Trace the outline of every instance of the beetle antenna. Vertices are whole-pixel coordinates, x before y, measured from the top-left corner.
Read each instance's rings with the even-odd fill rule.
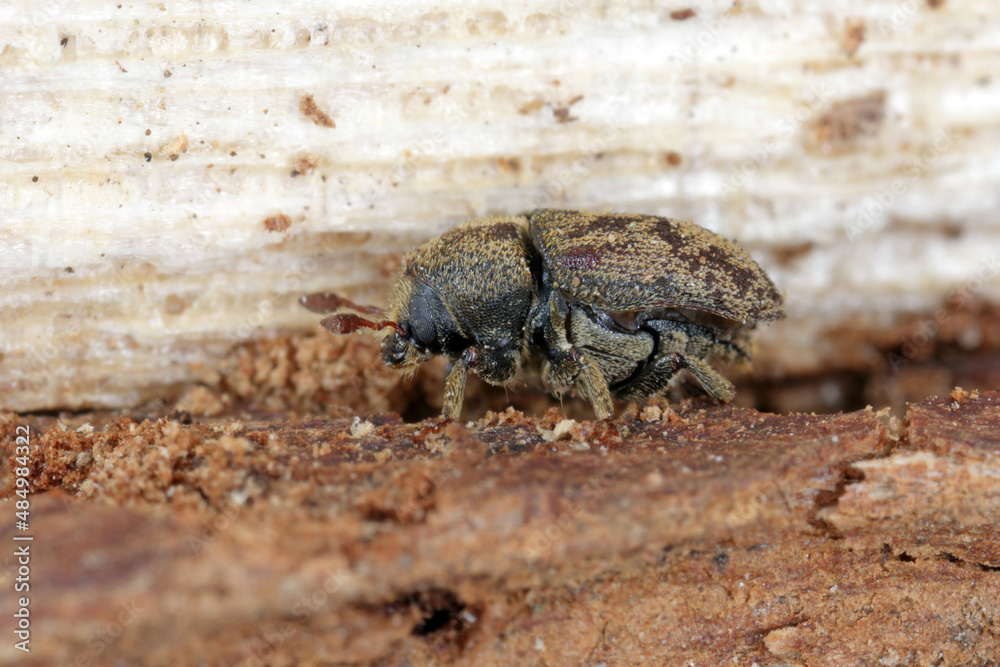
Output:
[[[370,328],[376,330],[380,330],[387,327],[391,327],[400,332],[400,328],[395,322],[388,320],[373,321],[352,313],[342,313],[325,318],[320,323],[326,330],[334,334],[350,334],[362,328]]]
[[[384,310],[374,306],[366,306],[357,304],[337,295],[333,293],[315,293],[300,297],[300,304],[309,310],[316,313],[323,314],[333,313],[341,308],[347,308],[362,313],[372,315],[384,315]]]

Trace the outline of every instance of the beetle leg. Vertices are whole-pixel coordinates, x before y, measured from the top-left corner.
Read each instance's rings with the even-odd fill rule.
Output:
[[[549,314],[544,329],[546,343],[550,351],[565,352],[573,348],[567,338],[566,328],[569,309],[563,300],[554,293],[549,300]]]
[[[573,387],[588,401],[592,404],[596,416],[600,419],[609,419],[613,412],[613,402],[606,380],[597,365],[589,355],[578,349],[572,348],[567,352],[551,359],[547,365],[544,379],[547,385],[557,393],[561,394],[560,390],[566,387]]]
[[[683,361],[684,364],[707,392],[711,396],[723,402],[730,402],[735,395],[735,389],[732,383],[725,378],[707,363],[701,359],[693,357],[685,357]]]
[[[543,368],[543,380],[547,388],[551,390],[554,394],[561,396],[564,390],[574,384],[579,374],[579,366],[567,358],[568,354],[557,357],[550,358]]]
[[[609,386],[613,387],[618,383],[623,382],[636,373],[640,364],[644,362],[653,354],[655,345],[654,338],[648,331],[638,331],[625,333],[611,329],[604,323],[596,322],[581,309],[574,308],[570,310],[566,326],[567,336],[573,346],[587,353],[598,367]]]
[[[588,354],[573,346],[567,336],[567,320],[569,309],[559,296],[553,294],[549,302],[549,315],[543,329],[549,357],[545,367],[543,380],[558,396],[565,387],[573,387],[587,400],[592,404],[596,415],[599,419],[609,419],[613,412],[613,402],[607,382],[599,367]]]
[[[545,383],[553,392],[561,395],[561,390],[574,384],[579,371],[579,365],[575,360],[570,358],[574,348],[567,339],[566,332],[566,316],[568,310],[556,295],[552,295],[547,307],[548,313],[539,325],[544,339],[544,347],[547,357],[543,372],[543,379]]]
[[[445,419],[454,420],[458,419],[464,399],[464,394],[468,368],[466,360],[463,356],[456,361],[446,379],[444,395],[442,415]]]
[[[657,349],[646,365],[624,385],[616,387],[615,396],[626,399],[639,399],[659,393],[667,388],[680,370],[686,368],[710,396],[724,402],[730,401],[736,393],[733,385],[706,362],[705,358],[715,358],[727,362],[740,361],[749,357],[746,350],[749,338],[744,334],[721,336],[716,332],[696,325],[664,320],[655,320],[646,322],[646,327],[658,333],[659,339]]]
[[[577,380],[577,386],[580,392],[592,405],[597,419],[609,420],[613,413],[613,404],[611,395],[606,381],[598,368],[588,355],[575,350],[573,351],[579,353],[579,358],[582,368]]]

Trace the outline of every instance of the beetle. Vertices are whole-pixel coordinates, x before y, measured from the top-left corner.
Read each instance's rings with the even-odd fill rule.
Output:
[[[735,394],[734,386],[707,362],[712,359],[749,363],[751,355],[750,333],[756,324],[785,317],[782,296],[758,264],[739,246],[691,222],[649,215],[540,209],[521,215],[466,222],[419,247],[407,256],[390,295],[388,310],[358,305],[331,293],[303,296],[302,304],[314,312],[335,313],[320,323],[333,334],[347,334],[366,327],[380,331],[382,360],[389,366],[409,370],[439,354],[453,360],[446,380],[442,416],[447,420],[459,418],[469,371],[493,385],[509,385],[528,362],[540,362],[542,382],[557,396],[573,390],[590,402],[598,419],[611,419],[614,398],[637,400],[663,392],[683,369],[687,369],[710,396],[727,403]]]

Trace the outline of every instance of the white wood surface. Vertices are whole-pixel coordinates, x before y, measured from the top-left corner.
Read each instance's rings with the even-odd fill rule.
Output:
[[[130,406],[211,373],[230,345],[247,338],[314,326],[317,318],[294,304],[299,294],[328,288],[380,303],[399,252],[465,219],[544,206],[622,210],[686,217],[738,240],[767,267],[788,296],[790,318],[761,335],[760,366],[769,374],[812,372],[837,363],[838,350],[823,333],[839,327],[889,324],[900,312],[936,312],[956,287],[1000,300],[1000,6],[992,0],[926,2],[744,2],[740,3],[550,2],[415,2],[293,2],[0,3],[0,407],[17,410]],[[302,112],[307,95],[336,125],[319,125]],[[288,215],[287,231],[266,231],[265,218]]]

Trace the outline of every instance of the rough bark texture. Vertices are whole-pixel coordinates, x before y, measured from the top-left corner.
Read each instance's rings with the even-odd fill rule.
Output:
[[[952,388],[937,367],[916,373],[917,360],[945,345],[973,371],[988,356],[992,379],[1000,378],[1000,344],[983,323],[950,340],[943,330],[976,314],[977,303],[1000,304],[1000,152],[1000,5],[993,0],[846,0],[834,3],[742,0],[654,3],[632,0],[542,0],[521,4],[460,0],[411,0],[407,2],[290,0],[280,6],[178,0],[146,3],[8,2],[0,17],[0,210],[0,409],[22,411],[134,407],[208,380],[233,343],[314,327],[315,319],[296,304],[303,293],[330,290],[382,306],[402,252],[468,219],[546,207],[641,213],[687,219],[741,243],[785,292],[789,319],[766,328],[758,356],[757,377],[777,380],[822,374],[823,393],[788,389],[780,400],[798,410],[833,411],[927,397],[901,383],[873,383],[872,397],[861,396],[867,376],[895,371],[885,353],[904,358],[910,383]],[[871,332],[895,333],[873,346]]]
[[[696,401],[629,406],[615,425],[564,420],[553,411],[536,420],[511,410],[438,430],[396,418],[267,420],[245,418],[135,420],[114,416],[92,425],[32,418],[33,652],[26,659],[4,643],[0,657],[31,665],[126,659],[132,664],[613,664],[992,665],[1000,654],[1000,480],[1000,394],[955,392],[911,407],[903,423],[870,410],[838,415],[776,415]],[[10,455],[17,416],[3,416],[4,453]],[[8,455],[4,483],[10,496],[13,462]],[[10,598],[8,558],[2,596]],[[5,524],[0,539],[10,545],[11,529]]]

